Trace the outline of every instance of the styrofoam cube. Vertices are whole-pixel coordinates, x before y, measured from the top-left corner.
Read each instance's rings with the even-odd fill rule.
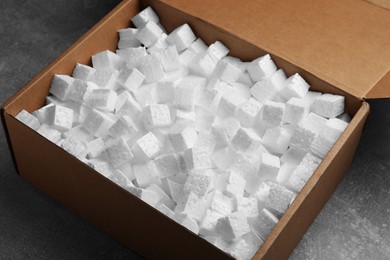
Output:
[[[104,137],[108,134],[109,130],[115,122],[111,117],[106,114],[95,109],[92,109],[82,124],[84,128],[92,134],[97,137]]]
[[[185,183],[184,182],[183,193],[186,194],[192,192],[196,194],[199,198],[203,198],[213,187],[214,186],[213,181],[213,176],[209,174],[207,174],[207,170],[206,172],[198,172],[190,174],[187,179]]]
[[[255,120],[259,119],[260,112],[263,108],[263,104],[252,98],[248,100],[239,107],[236,111],[235,117],[239,120],[242,126],[246,127],[250,127],[254,124]]]
[[[161,187],[154,183],[147,187],[146,190],[150,190],[156,192],[160,197],[159,203],[161,203],[168,207],[168,208],[172,210],[174,208],[175,204],[175,202],[160,188]]]
[[[50,126],[60,131],[65,131],[71,129],[73,124],[73,110],[66,107],[55,105],[54,106],[50,106],[47,111],[47,121]]]
[[[61,143],[61,147],[66,151],[76,157],[80,159],[85,159],[86,156],[88,152],[87,143],[82,140],[81,140],[74,136],[71,136],[67,138]]]
[[[280,69],[275,72],[269,77],[266,77],[258,81],[254,84],[250,90],[252,96],[258,100],[258,101],[263,103],[268,100],[274,100],[275,96],[279,95],[278,94],[278,91],[282,89],[284,85],[287,78],[283,70],[281,69]]]
[[[331,138],[335,140],[337,140],[346,128],[348,125],[348,123],[340,119],[336,118],[330,118],[325,124],[325,128],[324,126],[323,131],[321,134]]]
[[[233,212],[235,205],[234,206],[234,201],[233,199],[229,197],[224,195],[221,191],[217,190],[214,193],[210,206],[210,210],[214,211],[220,214],[225,217],[226,216],[227,216]]]
[[[205,43],[201,38],[197,38],[194,42],[192,42],[190,46],[189,46],[187,50],[189,50],[195,53],[200,53],[206,51],[208,47]]]
[[[352,119],[351,118],[348,114],[349,113],[342,113],[341,115],[337,116],[337,118],[342,120],[348,123],[350,123]]]
[[[156,82],[163,78],[164,78],[165,74],[161,61],[161,57],[158,55],[154,53],[151,54],[146,56],[144,56],[140,58],[138,68],[140,72],[142,72],[145,77],[145,82],[150,83]]]
[[[191,86],[183,84],[179,84],[176,88],[174,94],[174,102],[178,108],[179,109],[186,111],[193,111],[194,109],[195,102],[196,96],[196,89],[195,89]]]
[[[103,111],[112,112],[114,111],[115,106],[117,99],[117,93],[114,91],[110,89],[93,89],[90,98],[90,105],[96,109]]]
[[[88,143],[94,139],[88,131],[80,124],[76,126],[67,131],[62,134],[65,139],[72,137],[76,138],[80,140]]]
[[[94,73],[97,70],[87,65],[76,63],[75,67],[72,74],[73,78],[82,80],[87,81],[91,78]]]
[[[304,98],[310,87],[310,85],[297,73],[288,78],[285,83],[283,88],[280,92],[281,95],[287,100],[288,100],[293,97],[302,98]]]
[[[128,136],[132,136],[136,134],[139,130],[137,126],[131,118],[132,117],[126,116],[121,116],[109,130],[109,135],[116,138],[121,137]]]
[[[313,103],[311,109],[311,111],[321,116],[328,118],[332,118],[336,117],[344,112],[345,102],[345,97],[343,96],[331,94],[324,94],[319,97],[316,98]]]
[[[172,82],[165,81],[163,82],[158,82],[156,88],[155,88],[157,100],[157,103],[161,104],[165,104],[170,103],[173,101],[176,87],[174,83]]]
[[[284,186],[274,183],[273,182],[270,186],[269,194],[265,202],[266,206],[275,210],[280,213],[284,214],[285,212],[288,208],[291,202],[295,195],[293,192],[287,189]]]
[[[268,128],[265,133],[262,139],[263,141],[263,145],[271,152],[277,154],[282,154],[286,152],[291,138],[291,134],[285,129],[281,127],[276,127],[272,128]]]
[[[118,77],[118,80],[121,86],[126,89],[132,92],[136,92],[139,87],[142,83],[144,81],[145,77],[140,71],[134,68],[129,68],[131,69],[125,69],[121,71]]]
[[[129,116],[134,119],[135,119],[142,113],[142,109],[141,107],[133,97],[128,92],[124,92],[118,96],[116,106],[116,114],[120,116],[125,116],[125,115]]]
[[[311,112],[312,113],[309,113],[302,123],[303,126],[309,129],[317,134],[322,131],[327,121],[327,119],[323,117]]]
[[[248,218],[254,218],[258,216],[259,214],[258,203],[256,198],[252,197],[241,197],[237,199],[237,211],[241,212]]]
[[[163,32],[161,28],[154,22],[153,21],[149,21],[141,28],[139,28],[135,36],[145,47],[148,47],[157,42],[158,40],[161,36]]]
[[[306,94],[303,99],[304,99],[305,103],[306,103],[310,106],[311,106],[316,98],[321,96],[322,94],[321,92],[311,91],[309,90]]]
[[[184,111],[180,109],[176,109],[175,120],[182,122],[184,122],[183,121],[188,123],[193,126],[196,120],[196,115],[194,111]]]
[[[206,51],[207,52],[202,52],[198,54],[193,58],[189,64],[189,67],[191,71],[195,74],[206,77],[210,77],[215,68],[217,64],[217,63],[213,57]]]
[[[217,119],[217,116],[212,112],[211,112],[208,110],[198,106],[196,106],[195,109],[195,117],[196,119],[194,124],[196,129],[199,131],[209,131],[214,123]]]
[[[17,114],[16,117],[18,120],[34,130],[38,130],[41,126],[41,124],[37,117],[36,117],[25,110],[23,110]]]
[[[186,67],[190,67],[189,66],[192,62],[192,60],[196,57],[198,53],[195,52],[189,49],[187,49],[185,50],[179,54],[179,60],[182,65]]]
[[[62,138],[61,137],[61,132],[57,131],[59,130],[54,129],[49,126],[45,124],[42,124],[40,128],[38,129],[37,130],[38,133],[50,141],[58,145]]]
[[[125,29],[120,29],[118,32],[119,34],[118,49],[135,48],[141,46],[141,42],[136,38],[136,35],[138,31],[138,29],[132,28],[127,28]]]
[[[165,178],[174,175],[179,174],[181,171],[178,158],[175,154],[165,154],[167,155],[162,155],[154,159],[157,168],[160,176],[161,178]]]
[[[169,41],[168,40],[168,35],[164,32],[163,32],[160,37],[155,43],[148,47],[147,51],[149,52],[147,53],[152,53],[154,52],[161,53],[167,48],[170,46],[171,46]],[[157,25],[159,25],[158,23]]]
[[[216,78],[217,78],[231,84],[237,81],[239,77],[242,72],[240,69],[230,63],[229,63],[225,61],[219,61],[212,74],[211,77]]]
[[[160,202],[156,204],[156,209],[158,210],[166,216],[172,219],[174,219],[175,213],[169,208],[164,204]]]
[[[98,85],[90,81],[86,81],[78,79],[75,79],[68,97],[70,101],[71,100],[78,103],[83,103],[83,102],[89,105],[91,93],[95,90],[99,88]]]
[[[227,242],[220,237],[215,235],[210,235],[212,236],[204,236],[203,238],[218,248],[225,251],[230,245],[231,244]]]
[[[285,104],[283,103],[270,101],[266,101],[263,107],[263,114],[262,119],[269,127],[273,127],[280,126],[283,122],[285,110]]]
[[[150,159],[154,157],[162,150],[163,146],[162,142],[151,132],[149,132],[137,140],[133,148],[133,153],[143,159]]]
[[[306,154],[306,152],[298,148],[293,147],[289,147],[286,153],[283,154],[280,158],[280,162],[283,164],[288,164],[297,165],[303,158]]]
[[[197,137],[197,131],[193,128],[189,127],[185,127],[178,125],[180,126],[174,127],[172,128],[169,137],[172,144],[176,151],[182,151],[193,147],[196,141]]]
[[[169,179],[167,181],[170,195],[173,201],[174,201],[177,203],[179,202],[181,198],[183,193],[182,193],[184,185],[184,184],[179,183]]]
[[[279,171],[280,167],[280,161],[279,157],[266,153],[262,153],[261,156],[261,162],[259,172],[259,178],[263,181],[275,181]]]
[[[104,140],[100,137],[97,138],[87,143],[88,154],[87,154],[89,158],[95,158],[99,156],[106,148]]]
[[[288,180],[288,184],[289,188],[297,192],[301,192],[300,191],[304,186],[309,179],[317,168],[321,161],[321,159],[315,155],[309,152],[305,156],[291,175],[289,179]]]
[[[190,170],[199,170],[210,169],[212,165],[211,161],[210,154],[206,149],[198,147],[196,148],[195,147],[185,150],[184,155],[185,164],[187,169]]]
[[[277,183],[284,186],[288,186],[288,181],[292,174],[295,170],[297,166],[297,164],[289,163],[285,163],[283,164],[282,164],[278,174],[276,180]]]
[[[207,53],[209,53],[214,59],[214,60],[218,61],[225,57],[229,52],[230,51],[222,42],[218,41],[216,41],[207,48]]]
[[[216,139],[217,145],[217,146],[221,146],[228,145],[234,137],[241,126],[239,121],[233,117],[229,117],[213,125],[211,130]]]
[[[299,125],[298,125],[295,130],[290,140],[290,146],[296,148],[300,149],[304,151],[308,151],[317,134],[317,133],[306,127]]]
[[[196,37],[189,25],[185,23],[171,32],[168,36],[168,40],[176,46],[177,50],[179,53],[191,45],[191,43],[195,41]]]
[[[253,231],[264,240],[266,240],[268,236],[271,232],[276,224],[277,224],[279,220],[268,210],[264,208],[259,213],[259,215],[253,223],[252,226]]]
[[[262,140],[261,139],[255,132],[255,131],[249,128],[243,128],[243,127],[239,129],[234,137],[231,142],[234,147],[239,150],[244,152],[251,153],[257,150],[258,150],[261,145]]]
[[[305,103],[303,99],[293,97],[293,98],[289,99],[286,105],[284,117],[284,122],[294,124],[298,124],[305,118],[309,111],[309,106]]]
[[[138,28],[140,28],[144,26],[148,21],[152,21],[156,23],[159,23],[159,18],[155,11],[154,11],[152,7],[148,6],[148,7],[144,9],[136,15],[131,19],[132,23]]]
[[[127,68],[131,69],[132,68],[136,68],[138,65],[141,58],[149,54],[146,51],[145,47],[130,47],[128,48],[120,49],[115,52],[124,59],[125,59]]]
[[[143,112],[144,114],[144,123],[146,128],[148,129],[152,129],[156,128],[169,126],[172,122],[171,116],[170,114],[170,110],[168,106],[163,104],[151,104],[145,108]]]
[[[217,110],[217,114],[221,117],[226,118],[231,116],[234,115],[237,108],[245,102],[245,99],[241,98],[234,94],[228,94],[222,96]]]
[[[209,90],[206,88],[202,88],[198,93],[196,101],[196,105],[197,105],[211,112],[215,112],[217,109],[222,96],[221,92],[216,90]]]
[[[230,247],[226,249],[227,252],[236,259],[239,260],[247,260],[252,258],[258,249],[259,247],[256,246],[249,243],[245,240],[241,240],[234,242]]]
[[[127,162],[133,158],[133,155],[130,148],[127,144],[122,138],[119,138],[107,148],[106,151],[110,160],[114,167],[118,167]]]
[[[175,211],[176,212],[184,213],[198,221],[200,221],[203,217],[206,211],[208,206],[206,202],[208,202],[206,200],[202,199],[200,199],[194,192],[190,192],[182,195],[176,206]]]
[[[178,53],[175,46],[168,46],[162,53],[161,59],[162,65],[166,73],[167,72],[168,72],[181,69],[182,66],[180,62]]]
[[[233,213],[226,217],[219,219],[217,223],[217,230],[224,240],[228,241],[232,241],[249,232],[250,231],[250,227],[245,216],[242,212],[237,211]]]
[[[217,223],[220,218],[224,217],[224,215],[220,213],[213,210],[207,209],[205,214],[203,218],[199,224],[199,233],[202,235],[216,235],[216,227]]]
[[[107,69],[97,69],[95,73],[93,75],[91,79],[91,81],[98,85],[100,88],[116,90],[118,88],[117,79],[119,74],[119,70]]]
[[[53,78],[49,92],[58,98],[63,101],[68,100],[69,95],[72,90],[72,86],[75,79],[67,75],[62,75],[54,74]]]
[[[149,186],[154,183],[158,184],[161,182],[157,168],[155,162],[152,160],[143,164],[139,164],[133,165],[133,168],[134,174],[136,178],[137,183],[141,188],[145,188]]]
[[[247,69],[249,74],[253,81],[259,81],[266,77],[270,77],[277,69],[277,68],[270,55],[268,54],[265,55],[254,60],[248,65]]]
[[[268,196],[269,196],[270,184],[272,182],[265,181],[267,182],[261,182],[259,186],[253,191],[253,197],[257,199],[258,203],[259,209],[265,207],[265,202]]]
[[[109,178],[113,175],[115,170],[109,162],[99,159],[91,159],[93,160],[89,160],[87,164],[96,171],[102,175],[107,178]]]
[[[126,64],[125,60],[121,57],[115,53],[112,52],[108,50],[103,51],[92,56],[92,63],[94,68],[97,69],[109,69],[120,70],[124,68],[125,68]]]
[[[197,221],[190,216],[186,214],[180,213],[176,213],[175,218],[176,222],[177,222],[188,229],[189,230],[194,233],[197,234],[199,233],[199,227]]]

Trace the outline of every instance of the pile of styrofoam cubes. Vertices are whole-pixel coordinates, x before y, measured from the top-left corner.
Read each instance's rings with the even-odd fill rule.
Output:
[[[167,216],[231,255],[238,259],[249,259],[255,253],[321,162],[348,124],[350,118],[344,111],[344,96],[309,91],[309,85],[298,73],[287,78],[282,69],[278,69],[268,54],[249,62],[228,55],[229,49],[219,41],[207,46],[201,39],[196,37],[187,23],[167,35],[155,12],[149,7],[131,19],[136,28],[120,29],[117,53],[106,50],[91,57],[93,67],[77,63],[72,75],[54,75],[46,105],[31,114],[25,111],[20,112],[17,118],[54,143],[92,167],[98,172],[157,209]]]

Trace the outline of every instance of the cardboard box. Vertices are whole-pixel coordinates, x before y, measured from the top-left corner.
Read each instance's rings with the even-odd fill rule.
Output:
[[[231,48],[231,54],[247,61],[269,52],[277,65],[285,70],[288,75],[298,72],[308,81],[314,90],[339,94],[346,96],[346,110],[353,118],[350,124],[256,254],[254,259],[282,259],[287,258],[330,196],[350,166],[370,108],[363,98],[390,97],[390,91],[387,86],[390,82],[390,60],[389,33],[390,14],[387,10],[360,0],[297,1],[245,1],[223,0],[206,1],[194,0],[169,0],[153,1],[125,0],[71,47],[40,73],[2,106],[2,119],[15,166],[20,175],[35,186],[115,238],[148,259],[232,259],[228,255],[165,216],[44,138],[14,118],[21,110],[34,111],[44,104],[54,74],[71,74],[76,62],[90,64],[92,55],[105,49],[116,50],[118,37],[117,30],[128,27],[130,18],[147,5],[152,5],[159,15],[162,23],[169,31],[186,22],[194,29],[195,33],[209,44],[218,39]]]

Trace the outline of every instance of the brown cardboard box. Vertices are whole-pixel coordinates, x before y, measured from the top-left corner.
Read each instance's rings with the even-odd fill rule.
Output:
[[[70,74],[76,62],[89,64],[91,55],[106,49],[115,50],[118,38],[116,30],[128,27],[130,18],[145,6],[151,4],[158,13],[162,23],[169,31],[186,21],[194,29],[195,33],[209,43],[219,39],[231,49],[231,54],[249,60],[269,52],[278,66],[283,68],[289,76],[298,71],[311,85],[314,90],[346,95],[346,111],[353,116],[353,120],[310,179],[291,206],[254,257],[256,259],[283,259],[288,257],[348,169],[354,154],[370,108],[363,98],[390,97],[390,90],[387,86],[390,82],[390,14],[387,10],[360,0],[346,0],[312,1],[308,0],[282,1],[259,0],[252,1],[216,0],[211,1],[191,0],[171,0],[153,1],[125,0],[85,35],[3,105],[1,114],[9,144],[18,173],[38,188],[148,259],[231,259],[231,257],[163,215],[125,190],[116,185],[18,121],[13,117],[24,108],[31,112],[44,104],[54,73]]]

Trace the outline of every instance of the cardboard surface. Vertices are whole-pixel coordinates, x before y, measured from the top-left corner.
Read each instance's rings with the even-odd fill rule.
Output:
[[[22,109],[33,111],[42,105],[49,89],[52,77],[56,73],[70,74],[76,62],[90,63],[90,56],[95,53],[107,49],[115,50],[118,37],[117,30],[128,26],[130,18],[139,11],[141,4],[135,0],[127,0],[122,3],[56,60],[32,80],[3,106],[2,114],[20,175],[61,203],[70,208],[130,248],[138,252],[148,259],[174,258],[185,259],[231,259],[226,254],[171,220],[99,174],[75,158],[16,120],[14,116]],[[257,253],[255,259],[282,259],[288,256],[318,213],[347,170],[353,157],[364,124],[369,111],[368,104],[343,90],[333,86],[324,79],[320,79],[308,69],[295,66],[288,56],[278,56],[276,52],[271,52],[273,58],[289,75],[299,71],[315,90],[346,95],[346,110],[354,117],[351,123],[282,219]],[[256,45],[227,32],[226,28],[212,25],[196,17],[186,14],[160,1],[143,1],[143,6],[151,3],[160,15],[162,24],[169,30],[187,21],[199,36],[209,43],[219,39],[227,44],[233,54],[246,59],[252,59],[267,52],[263,45]],[[220,1],[212,1],[210,7]]]
[[[270,0],[245,1],[227,0],[215,0],[206,2],[201,0],[162,0],[162,1],[198,18],[211,23],[275,55],[283,58],[335,86],[359,98],[390,98],[390,87],[385,88],[384,85],[390,85],[390,11],[362,0],[331,0],[323,1],[301,0],[274,1]]]

